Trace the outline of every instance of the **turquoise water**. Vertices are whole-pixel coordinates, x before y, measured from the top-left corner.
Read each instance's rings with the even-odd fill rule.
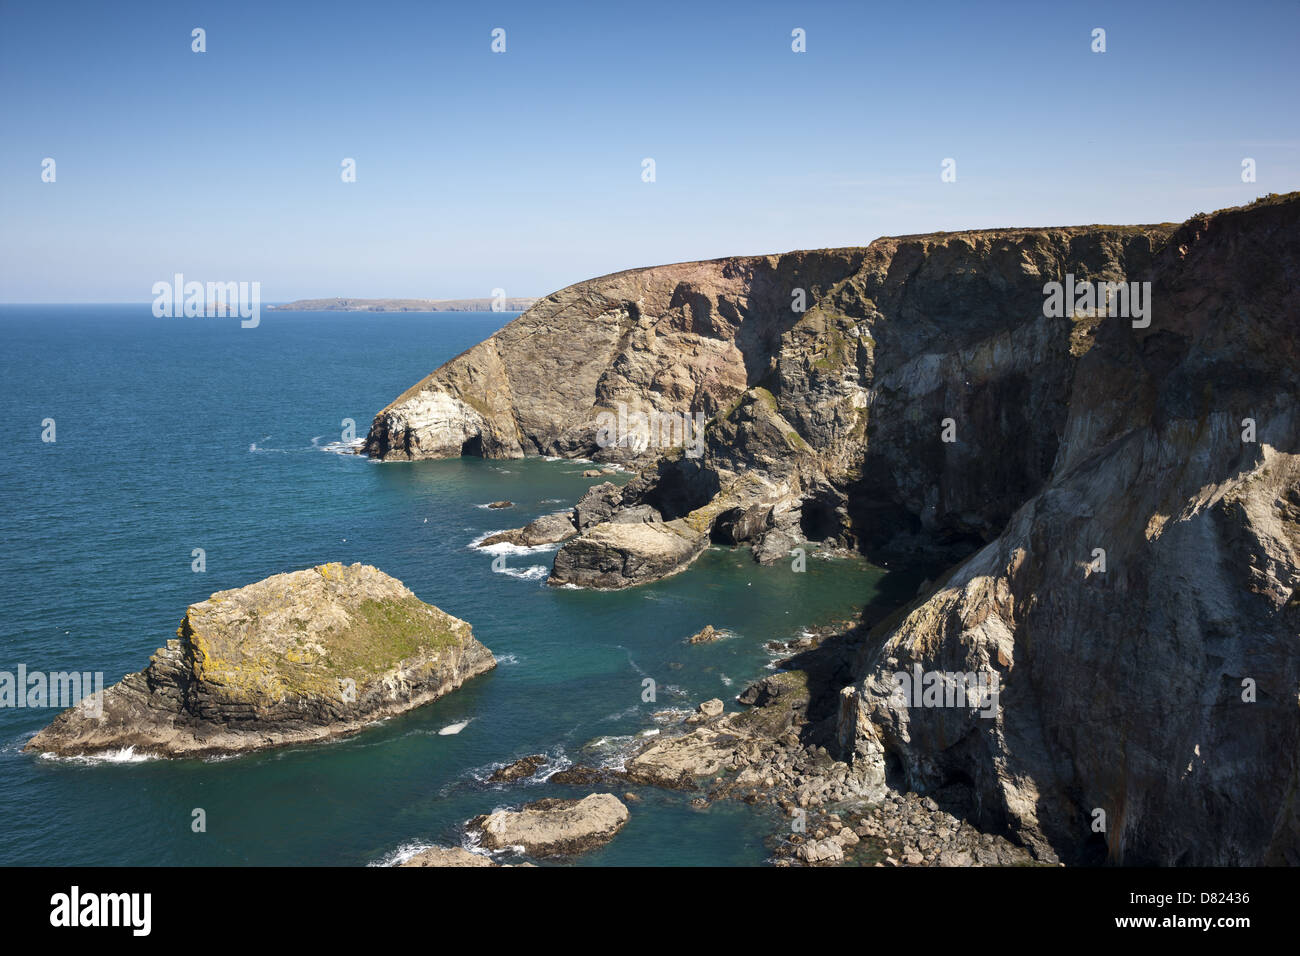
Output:
[[[651,714],[717,696],[728,701],[770,664],[764,642],[847,617],[876,593],[881,573],[853,560],[809,560],[807,573],[755,566],[746,553],[712,548],[686,573],[631,592],[597,593],[544,587],[550,553],[509,555],[501,572],[470,541],[571,503],[592,483],[575,462],[465,460],[380,464],[326,450],[349,417],[363,436],[373,414],[402,390],[513,317],[495,314],[399,315],[265,312],[256,330],[229,319],[154,319],[146,306],[0,307],[0,397],[12,437],[0,460],[0,585],[3,589],[0,669],[103,671],[107,684],[141,667],[174,632],[188,604],[275,573],[331,561],[366,562],[402,579],[419,597],[469,621],[502,666],[439,701],[342,741],[213,761],[78,762],[32,757],[19,750],[55,711],[0,708],[0,864],[276,864],[359,865],[393,859],[403,848],[460,842],[460,824],[474,815],[542,796],[579,796],[583,791],[547,784],[487,785],[491,769],[525,753],[546,752],[556,765],[614,760],[635,736],[659,726]],[[753,807],[725,804],[693,811],[684,796],[641,788],[628,825],[608,847],[574,861],[582,865],[742,865],[762,862],[770,819]],[[689,647],[683,639],[710,622],[735,634],[718,644]],[[193,809],[206,811],[207,832],[191,832]],[[645,677],[657,681],[657,701],[641,702]],[[45,418],[55,419],[57,442],[40,441]],[[190,570],[195,548],[206,551],[206,572]],[[481,507],[498,498],[517,503],[506,512]],[[469,720],[457,735],[437,731]]]

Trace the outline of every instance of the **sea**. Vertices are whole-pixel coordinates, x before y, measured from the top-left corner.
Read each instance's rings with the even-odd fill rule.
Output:
[[[174,633],[189,604],[272,575],[333,561],[367,563],[401,580],[420,598],[468,621],[500,665],[440,700],[337,741],[217,759],[156,759],[129,750],[96,759],[64,759],[21,752],[25,742],[58,713],[50,708],[0,707],[0,865],[392,865],[431,845],[465,846],[464,823],[473,816],[548,796],[585,796],[585,790],[549,783],[551,773],[575,763],[618,766],[628,752],[713,696],[732,708],[747,683],[773,672],[779,655],[767,646],[846,619],[891,587],[891,575],[856,558],[810,556],[803,574],[786,563],[761,568],[745,550],[711,547],[689,570],[660,582],[615,593],[551,588],[545,582],[553,551],[472,547],[483,536],[573,504],[596,480],[581,476],[588,463],[540,458],[379,463],[351,453],[377,411],[405,389],[516,316],[502,313],[354,313],[263,310],[259,326],[245,329],[237,318],[157,318],[143,305],[0,305],[0,400],[12,440],[0,456],[0,672],[102,672],[108,685],[141,668]],[[725,801],[694,810],[687,794],[638,787],[626,828],[606,847],[554,865],[762,865],[781,824],[771,810]],[[529,753],[548,756],[535,780],[491,784],[492,771]],[[685,640],[708,623],[726,632],[718,643],[690,646]],[[504,498],[515,507],[494,511],[485,505]]]

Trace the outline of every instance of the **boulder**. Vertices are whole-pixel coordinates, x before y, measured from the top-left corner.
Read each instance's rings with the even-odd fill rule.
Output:
[[[648,524],[605,523],[595,526],[585,533],[569,540],[557,554],[549,580],[552,585],[568,584],[597,589],[618,589],[666,577],[687,567],[708,545],[707,536],[696,531],[683,521]]]
[[[626,806],[611,793],[593,794],[579,800],[547,799],[528,804],[517,810],[500,810],[470,820],[469,830],[480,832],[482,846],[493,850],[521,846],[530,855],[539,857],[572,855],[594,849],[610,841],[628,820],[629,814]]]
[[[562,542],[575,535],[578,531],[574,525],[571,512],[564,511],[541,516],[519,529],[510,530],[491,535],[478,543],[478,547],[485,548],[502,542],[524,547],[538,547]]]
[[[798,857],[802,860],[809,863],[834,863],[842,861],[844,857],[844,851],[840,843],[833,839],[825,839],[805,842],[799,846]]]
[[[449,867],[453,868],[472,867],[494,867],[499,865],[487,856],[472,853],[460,847],[452,848],[432,847],[417,854],[405,862],[398,865],[402,867]]]
[[[697,711],[702,717],[710,718],[718,716],[722,714],[724,710],[724,705],[721,699],[715,698],[703,702],[698,705]]]

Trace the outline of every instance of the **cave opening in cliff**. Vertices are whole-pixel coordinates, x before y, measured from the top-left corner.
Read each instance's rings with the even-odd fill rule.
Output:
[[[673,520],[687,515],[711,501],[720,492],[720,481],[715,471],[701,467],[697,460],[685,459],[672,462],[660,462],[658,479],[644,497],[643,502],[652,506],[659,512],[665,521]]]
[[[465,440],[462,445],[460,453],[462,457],[482,457],[483,453],[482,436],[476,435]]]
[[[804,501],[800,513],[800,528],[805,538],[811,541],[822,541],[832,538],[836,538],[842,533],[846,522],[839,512],[838,502],[823,496],[815,496]]]

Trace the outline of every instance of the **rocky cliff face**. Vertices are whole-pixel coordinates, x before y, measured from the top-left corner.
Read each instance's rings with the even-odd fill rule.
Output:
[[[26,745],[26,750],[76,756],[133,747],[139,752],[170,756],[229,753],[331,737],[355,731],[365,723],[419,706],[458,688],[465,680],[496,667],[492,654],[472,636],[470,625],[420,600],[398,581],[370,566],[333,564],[271,577],[246,587],[217,593],[188,609],[175,638],[153,655],[148,668],[103,691],[103,698],[65,711]]]
[[[1188,221],[1151,263],[1153,314],[1148,329],[1103,319],[1065,383],[1066,406],[1054,429],[1057,449],[1042,487],[1020,503],[1001,532],[867,649],[861,680],[842,695],[841,744],[878,773],[920,790],[960,781],[974,786],[986,821],[1006,826],[1029,844],[1070,857],[1153,864],[1300,864],[1300,408],[1300,311],[1292,298],[1300,273],[1300,201],[1287,199]],[[919,666],[922,672],[997,674],[1001,702],[990,720],[961,708],[899,702],[893,675]],[[997,457],[1004,450],[974,429],[970,452]]]
[[[949,568],[914,605],[876,628],[840,701],[839,747],[873,788],[889,780],[923,792],[958,784],[973,791],[981,821],[1005,830],[1046,858],[1146,863],[1300,863],[1300,425],[1296,289],[1300,273],[1300,196],[1293,194],[1173,225],[984,231],[884,239],[868,247],[654,267],[581,283],[544,299],[516,322],[435,372],[375,417],[366,449],[382,458],[546,453],[632,462],[641,474],[601,499],[557,554],[552,582],[621,587],[679,571],[710,541],[751,545],[758,560],[778,561],[804,539],[852,546],[879,560],[912,559]],[[699,448],[609,442],[607,411],[706,414]],[[996,679],[992,716],[895,690],[898,672]],[[1046,306],[1047,282],[1150,283],[1149,294],[1121,306],[1119,290],[1060,314]]]
[[[995,537],[1014,510],[1046,479],[1058,450],[1074,369],[1100,324],[1093,316],[1045,319],[1042,284],[1068,274],[1097,282],[1147,276],[1173,226],[993,231],[880,240],[866,248],[718,260],[641,269],[584,282],[550,295],[500,332],[438,369],[375,416],[365,447],[371,456],[393,460],[470,455],[505,457],[535,454],[591,457],[643,466],[613,511],[676,524],[678,562],[691,561],[709,540],[753,545],[760,560],[778,561],[801,539],[830,540],[882,557],[926,555],[950,560]],[[680,568],[636,547],[663,539],[627,528],[592,529],[561,549],[555,583],[634,584]],[[608,571],[616,563],[657,570],[620,581]],[[683,441],[686,421],[708,421],[697,442]],[[942,420],[953,419],[957,442],[940,441]]]

